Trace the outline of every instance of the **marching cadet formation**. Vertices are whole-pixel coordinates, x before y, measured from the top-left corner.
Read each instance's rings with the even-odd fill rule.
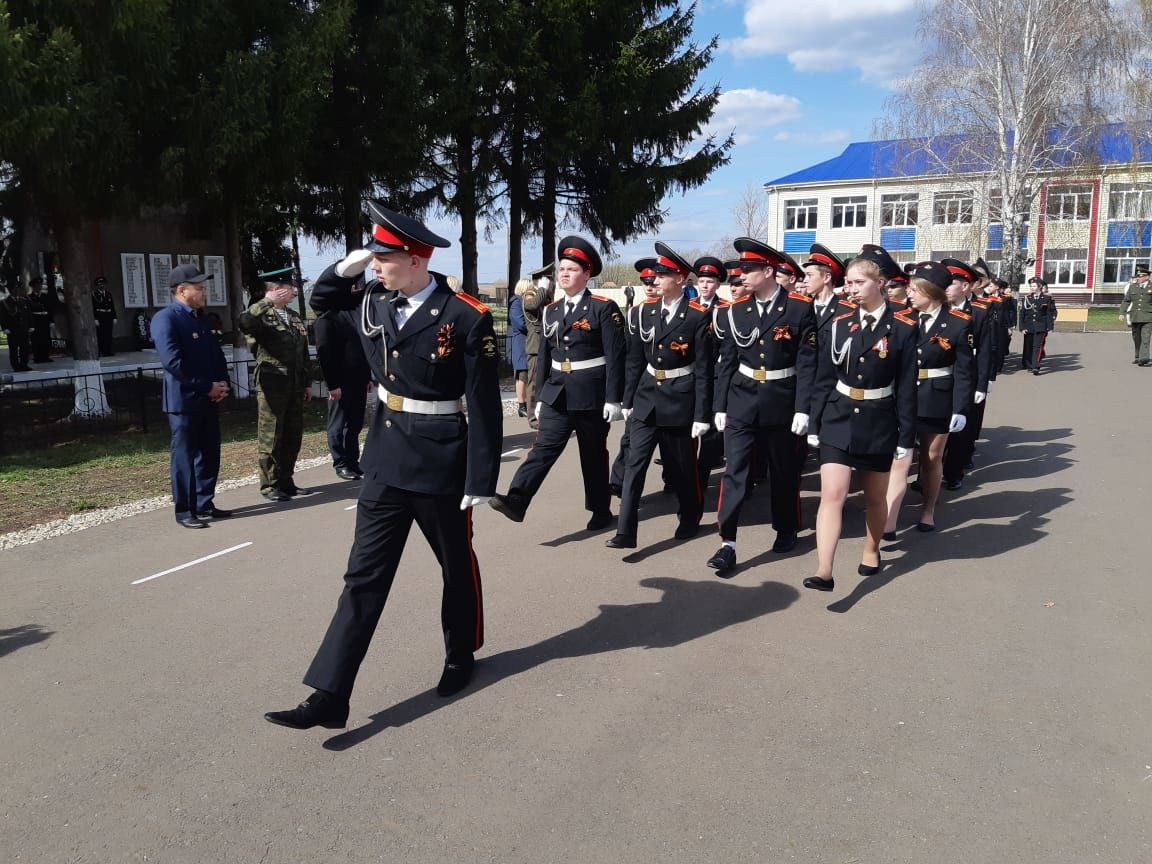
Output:
[[[655,256],[635,262],[646,295],[625,311],[588,288],[603,266],[595,246],[575,235],[559,241],[555,266],[533,273],[532,297],[540,328],[528,398],[537,440],[503,493],[496,492],[503,425],[492,314],[474,298],[453,292],[444,277],[428,269],[434,250],[450,245],[419,222],[371,202],[372,241],[323,272],[312,296],[357,333],[380,399],[364,451],[355,534],[336,611],[304,680],[314,690],[297,708],[265,714],[270,722],[296,729],[345,727],[353,685],[383,611],[414,521],[442,566],[445,667],[435,692],[447,698],[468,687],[484,633],[479,562],[472,548],[472,509],[484,503],[514,522],[521,522],[574,432],[579,453],[588,532],[616,528],[606,547],[627,551],[638,547],[641,499],[651,458],[660,449],[665,490],[676,494],[679,541],[695,537],[701,528],[710,471],[723,467],[716,507],[720,548],[704,563],[724,579],[736,575],[740,518],[756,480],[765,477],[777,555],[793,551],[801,525],[801,471],[812,454],[819,459],[820,499],[816,521],[817,567],[803,587],[832,592],[843,507],[855,473],[864,493],[867,530],[858,573],[866,577],[882,571],[880,541],[893,539],[906,489],[919,491],[923,504],[916,531],[934,532],[941,487],[958,490],[971,461],[987,400],[1015,326],[1024,332],[1024,367],[1038,375],[1056,310],[1040,279],[1017,304],[981,258],[972,266],[953,258],[899,266],[881,246],[867,245],[849,262],[814,243],[804,264],[754,238],[737,238],[734,261],[703,257],[691,263],[664,242],[655,242]],[[625,422],[619,455],[610,468],[607,432],[617,419]],[[274,305],[247,313],[290,333]],[[1145,278],[1131,300],[1134,310],[1151,294]],[[919,478],[908,487],[912,452],[919,451]],[[1147,328],[1141,327],[1137,349],[1147,359]],[[612,496],[620,497],[618,518],[611,511]],[[726,282],[732,301],[716,296]],[[364,287],[369,266],[377,279]],[[553,276],[560,293],[551,303]],[[696,298],[686,290],[694,276]]]

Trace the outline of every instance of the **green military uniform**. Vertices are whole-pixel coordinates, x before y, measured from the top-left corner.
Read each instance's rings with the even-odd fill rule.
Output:
[[[525,341],[525,348],[528,360],[527,398],[526,408],[531,428],[537,428],[537,421],[535,415],[537,368],[541,342],[544,310],[552,301],[553,290],[550,277],[554,269],[554,264],[549,264],[532,273],[532,285],[525,293],[522,299],[522,306],[527,331]],[[538,283],[541,277],[549,277],[548,287],[541,287]]]
[[[1152,280],[1146,278],[1144,281],[1133,281],[1127,286],[1121,306],[1121,313],[1126,316],[1132,333],[1135,356],[1133,362],[1143,366],[1152,365],[1149,353],[1150,339],[1152,339]]]
[[[239,327],[249,338],[256,361],[255,379],[258,396],[258,445],[261,492],[267,496],[279,492],[289,496],[297,493],[293,479],[294,467],[302,443],[305,391],[314,379],[314,368],[309,356],[306,324],[298,313],[288,308],[278,310],[269,300],[263,299],[249,306],[239,317]]]

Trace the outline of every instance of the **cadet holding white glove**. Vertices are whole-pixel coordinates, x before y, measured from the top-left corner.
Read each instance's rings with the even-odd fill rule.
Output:
[[[707,422],[693,422],[691,429],[691,438],[698,439],[708,432],[711,427]]]
[[[791,426],[791,432],[795,435],[806,435],[809,423],[809,415],[805,413],[796,413],[793,418]]]
[[[727,424],[727,413],[716,413],[714,416],[714,425],[718,432],[724,432]]]
[[[604,420],[610,423],[618,421],[625,418],[620,404],[614,403],[606,403],[603,408],[602,416]]]
[[[962,431],[968,422],[964,414],[953,414],[950,419],[948,430],[949,433],[953,433]]]

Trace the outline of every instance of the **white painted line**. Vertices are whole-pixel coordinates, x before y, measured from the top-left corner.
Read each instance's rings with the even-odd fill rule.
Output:
[[[187,568],[247,547],[253,545],[252,540],[214,553],[177,566],[134,581],[130,584],[137,585]]]
[[[346,511],[354,510],[359,505],[357,504],[350,505],[352,506],[342,508]]]
[[[527,448],[518,447],[501,454],[501,458],[503,458],[521,452]]]

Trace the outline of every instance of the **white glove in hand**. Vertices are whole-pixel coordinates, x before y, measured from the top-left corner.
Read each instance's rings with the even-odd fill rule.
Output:
[[[714,425],[718,432],[722,432],[725,430],[727,417],[726,413],[716,413],[714,416]]]
[[[895,453],[895,460],[901,460],[905,459],[909,457],[911,453],[911,449],[897,446]]]
[[[694,439],[699,438],[705,434],[709,430],[710,426],[708,423],[698,422],[693,422],[691,429],[691,437]]]
[[[535,405],[534,412],[534,418],[539,422],[542,406],[542,402],[537,401]]]
[[[791,426],[791,432],[796,435],[805,435],[807,431],[809,422],[809,415],[804,413],[797,412],[794,415]]]
[[[949,433],[954,433],[962,431],[966,426],[966,417],[962,414],[952,414],[948,429]]]
[[[807,441],[808,445],[814,447],[820,447],[820,438],[816,435],[807,435]]]
[[[605,403],[603,410],[603,419],[609,423],[621,420],[623,417],[621,406],[619,403]]]
[[[352,251],[337,264],[335,269],[336,275],[345,278],[356,278],[362,274],[372,259],[372,253],[364,249]]]
[[[624,420],[627,421],[632,415],[634,409],[630,408],[622,408],[622,415]]]
[[[492,496],[474,496],[464,495],[461,502],[460,507],[461,510],[465,510],[475,506],[480,506],[489,502]]]
[[[991,381],[987,383],[986,389],[986,394],[990,394],[993,387],[994,382]]]
[[[986,398],[986,392],[977,391],[975,393],[974,402],[978,405],[984,402]]]

